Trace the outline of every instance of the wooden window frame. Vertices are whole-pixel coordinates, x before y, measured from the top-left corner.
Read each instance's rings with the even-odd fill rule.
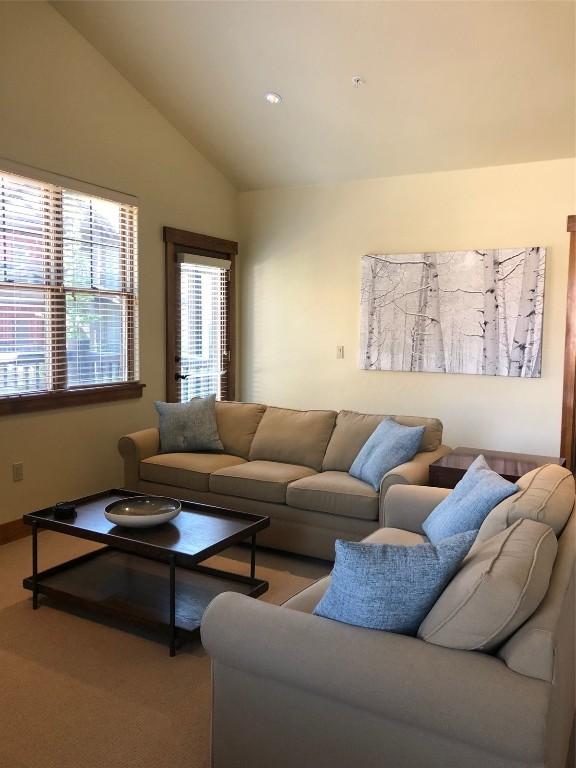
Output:
[[[53,390],[45,392],[2,397],[0,401],[0,415],[13,414],[75,406],[86,405],[126,399],[140,398],[145,384],[138,382],[124,382],[119,384],[103,385],[73,389]]]
[[[66,341],[61,332],[62,343],[52,349],[57,363],[58,377],[53,379],[54,385],[53,389],[36,392],[0,396],[0,416],[37,411],[92,404],[142,397],[145,385],[139,381],[124,381],[116,383],[90,385],[66,388]],[[128,298],[127,311],[129,315],[127,349],[129,377],[134,374],[136,348],[135,327],[134,323],[135,309],[134,294]],[[63,291],[53,295],[48,318],[52,328],[59,323],[65,322],[65,311],[62,311],[61,303],[66,301],[67,292],[62,284]],[[53,242],[57,244],[55,251],[56,262],[51,267],[56,274],[63,275],[63,249],[61,236],[53,230],[50,235]],[[29,173],[27,168],[10,167],[10,163],[3,162],[7,172],[41,182],[43,174]],[[79,184],[68,187],[73,191],[96,197],[100,196],[101,190],[89,188],[81,190]],[[45,179],[46,183],[60,187],[60,197],[64,189],[68,189],[66,178],[55,177],[54,179]],[[54,222],[53,212],[50,207],[45,213],[46,220]],[[134,275],[123,274],[124,284],[133,279]],[[123,235],[121,248],[126,248],[125,237]],[[45,205],[53,206],[52,197]],[[27,288],[31,290],[37,287],[32,285]],[[44,286],[38,286],[41,291]]]
[[[572,472],[576,472],[576,311],[576,215],[570,215],[567,221],[567,230],[570,234],[570,244],[568,278],[566,316],[565,355],[562,412],[561,441],[561,456],[566,459],[566,465]]]
[[[215,237],[169,227],[163,227],[163,236],[165,247],[165,295],[166,317],[166,400],[174,403],[177,399],[176,376],[177,372],[176,351],[176,335],[173,331],[177,328],[180,287],[179,282],[179,271],[177,267],[177,255],[179,250],[188,248],[199,254],[230,261],[230,277],[227,290],[227,323],[226,328],[229,356],[227,362],[227,400],[234,400],[236,392],[236,294],[235,265],[239,243]]]

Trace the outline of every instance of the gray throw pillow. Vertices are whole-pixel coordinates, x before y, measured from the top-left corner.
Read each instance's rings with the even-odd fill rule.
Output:
[[[412,546],[336,541],[336,556],[330,586],[314,610],[316,615],[357,626],[411,635],[415,635],[420,625],[454,574],[473,543],[477,531],[468,531],[444,540],[437,546],[427,543]]]
[[[162,453],[197,451],[223,451],[223,446],[218,433],[215,410],[215,394],[205,398],[195,398],[187,403],[169,403],[158,401],[154,403],[159,415],[160,447]]]

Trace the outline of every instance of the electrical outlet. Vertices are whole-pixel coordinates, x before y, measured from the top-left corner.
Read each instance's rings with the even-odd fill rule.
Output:
[[[344,357],[344,346],[337,346],[336,351],[336,358],[339,359],[343,359]]]
[[[13,481],[16,482],[23,481],[24,477],[24,471],[22,462],[16,462],[18,463],[13,463],[12,467],[12,471]]]

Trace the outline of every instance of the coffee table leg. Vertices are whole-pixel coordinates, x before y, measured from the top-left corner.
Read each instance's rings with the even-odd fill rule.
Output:
[[[33,587],[32,594],[32,601],[33,609],[38,609],[38,558],[37,554],[38,544],[37,538],[38,528],[37,523],[33,521],[32,526],[32,583]]]
[[[173,657],[176,653],[176,638],[175,615],[175,556],[171,554],[170,561],[170,617],[169,621],[170,643],[170,656]]]
[[[256,537],[254,534],[251,538],[251,563],[250,576],[252,579],[255,578],[255,572],[256,550]]]

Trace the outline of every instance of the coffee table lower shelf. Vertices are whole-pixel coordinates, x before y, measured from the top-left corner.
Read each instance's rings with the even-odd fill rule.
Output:
[[[128,619],[152,628],[170,629],[170,569],[167,563],[105,547],[39,573],[37,577],[37,592],[51,599],[61,601],[115,618]],[[232,591],[255,597],[267,591],[269,582],[198,565],[193,568],[175,567],[175,632],[191,635],[198,632],[204,611],[213,598],[224,591]],[[32,576],[24,579],[24,587],[34,591],[34,580]]]

